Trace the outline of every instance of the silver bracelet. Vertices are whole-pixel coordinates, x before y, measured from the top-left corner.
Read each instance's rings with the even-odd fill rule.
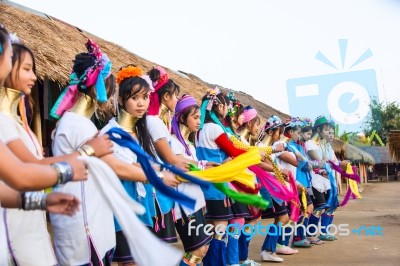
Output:
[[[64,161],[62,162],[55,163],[51,165],[57,172],[57,174],[58,180],[57,185],[61,184],[65,184],[68,182],[73,180],[73,170],[72,166],[68,163]]]
[[[26,192],[21,194],[22,200],[22,206],[21,206],[23,210],[46,210],[46,204],[47,194],[42,192]]]

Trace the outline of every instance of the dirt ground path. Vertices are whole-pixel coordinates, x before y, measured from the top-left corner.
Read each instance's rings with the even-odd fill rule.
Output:
[[[383,230],[383,236],[366,236],[364,232],[360,236],[351,232],[349,236],[340,236],[339,240],[308,248],[299,249],[299,254],[291,255],[282,255],[284,265],[395,265],[400,266],[400,182],[392,182],[388,183],[373,183],[363,184],[362,200],[352,200],[344,207],[339,209],[336,213],[334,221],[335,225],[348,223],[350,230],[364,226],[368,227],[373,226],[380,226]],[[260,236],[256,236],[252,241],[250,245],[250,252],[249,257],[260,263],[260,248],[265,237]],[[263,224],[267,224],[273,220],[264,220]],[[272,263],[267,262],[263,262],[262,265],[267,265]]]

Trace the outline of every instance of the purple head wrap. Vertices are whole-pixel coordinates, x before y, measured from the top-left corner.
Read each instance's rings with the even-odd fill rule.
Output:
[[[191,153],[188,146],[186,145],[185,140],[184,140],[179,127],[179,121],[180,117],[187,108],[198,105],[197,101],[194,97],[189,95],[185,95],[178,101],[175,109],[175,113],[172,120],[172,131],[176,136],[179,141],[184,145],[186,152],[187,155],[191,155]]]

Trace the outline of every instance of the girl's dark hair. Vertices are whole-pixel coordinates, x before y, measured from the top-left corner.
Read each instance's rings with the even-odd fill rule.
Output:
[[[78,78],[82,76],[88,68],[93,66],[95,63],[96,59],[92,54],[86,53],[80,53],[76,55],[74,62],[73,68],[72,68],[74,73],[75,72],[78,77]],[[116,87],[115,76],[111,73],[105,80],[105,85],[108,90],[107,96],[109,97],[115,93]],[[87,95],[89,95],[91,92],[81,81],[78,85],[78,90],[83,93]]]
[[[135,76],[137,77],[130,77],[125,79],[120,83],[119,88],[119,95],[121,102],[120,108],[125,109],[125,104],[129,98],[143,91],[149,92],[150,90],[149,84],[141,77]],[[143,148],[146,152],[155,158],[154,142],[149,132],[147,127],[147,123],[146,114],[136,122],[136,130],[139,143]]]
[[[291,130],[295,131],[300,129],[302,128],[298,125],[291,126],[289,125],[285,127],[284,130],[284,136],[286,136],[286,137],[290,138],[289,131]]]
[[[5,47],[9,39],[9,34],[5,27],[0,23],[0,43],[3,53],[4,51]],[[2,53],[0,53],[0,55],[1,57]]]
[[[201,109],[200,108],[198,105],[194,105],[192,106],[191,106],[185,109],[179,117],[180,122],[179,120],[178,122],[183,124],[186,125],[187,125],[186,123],[189,116],[192,112],[196,112]]]
[[[179,119],[178,123],[185,124],[183,125],[187,126],[187,120],[190,114],[199,110],[200,110],[200,106],[196,105],[194,105],[185,109],[179,117]],[[195,134],[191,134],[195,132],[191,132],[189,135],[188,140],[193,143],[195,143],[194,138]],[[181,96],[184,97],[184,96],[185,95]]]
[[[13,43],[12,46],[13,51],[12,64],[13,68],[16,67],[15,78],[17,81],[19,78],[19,70],[26,55],[28,54],[31,56],[32,62],[32,69],[35,75],[36,75],[36,69],[35,58],[33,52],[26,46],[22,44],[17,43]],[[32,95],[26,95],[25,99],[25,103],[27,115],[29,123],[33,122],[31,120],[36,112],[39,112],[38,106],[35,106],[34,101]],[[17,89],[13,83],[12,85],[12,72],[7,78],[5,82],[7,87],[13,88]]]
[[[231,132],[235,132],[235,131],[232,124],[232,119],[231,117],[227,115],[226,117],[220,117],[217,111],[218,105],[219,104],[224,104],[229,105],[230,101],[230,100],[227,95],[223,93],[219,93],[219,94],[215,96],[218,100],[216,104],[214,101],[211,111],[215,113],[221,121],[224,126],[228,127],[233,131]],[[206,114],[201,114],[206,116],[205,117],[204,123],[212,122],[210,123],[215,123],[212,119],[210,113],[211,112],[206,112]],[[202,99],[202,104],[208,99],[209,99],[206,94]]]
[[[27,53],[31,56],[33,64],[32,67],[34,73],[36,74],[36,67],[35,58],[33,53],[29,48],[22,44],[17,43],[13,43],[15,44],[12,44],[13,52],[12,62],[13,68],[16,64],[17,69],[20,69],[22,62],[24,58]],[[16,77],[18,80],[19,75],[18,71],[17,73],[17,77]]]
[[[288,126],[284,128],[284,134],[288,133],[290,130],[296,131],[297,130],[302,128],[298,125],[293,125],[295,126]]]
[[[93,66],[95,63],[96,59],[92,54],[86,53],[80,53],[75,56],[75,58],[73,68],[72,67],[73,72],[75,72],[78,77],[78,78],[82,76],[88,68]],[[79,87],[81,87],[85,84],[79,84],[78,83]]]
[[[313,127],[312,129],[312,126],[306,126],[302,128],[301,131],[302,133],[306,133],[307,132],[312,131]]]
[[[325,128],[331,128],[331,126],[327,123],[323,123],[325,124],[318,125],[318,126],[313,128],[313,132],[312,134],[313,136],[318,133]]]
[[[162,98],[167,92],[171,97],[174,93],[175,94],[179,95],[180,91],[180,87],[171,79],[169,79],[167,83],[162,86],[161,88],[157,90],[157,94],[159,99],[159,103],[161,103],[162,99]],[[158,69],[154,68],[153,68],[147,73],[152,81],[153,82],[157,82],[160,78],[160,72]]]

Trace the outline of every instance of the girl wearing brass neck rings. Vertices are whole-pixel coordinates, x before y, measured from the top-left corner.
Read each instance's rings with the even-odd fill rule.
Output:
[[[189,170],[189,162],[198,163],[193,160],[187,159],[181,156],[176,156],[173,152],[171,146],[171,129],[172,115],[175,111],[175,109],[178,99],[178,95],[180,90],[179,86],[170,79],[168,73],[161,67],[157,66],[149,71],[148,74],[152,82],[154,90],[150,95],[150,104],[148,114],[146,120],[149,132],[154,142],[154,147],[157,154],[161,160],[169,164],[171,164],[185,171]],[[158,217],[170,223],[159,229],[157,234],[159,238],[164,239],[170,238],[172,241],[176,241],[174,221],[174,202],[167,197],[158,210]]]
[[[72,172],[76,171],[78,180],[86,179],[87,175],[83,161],[77,160],[78,152],[67,156],[43,158],[42,148],[36,136],[29,127],[25,111],[25,97],[29,97],[36,80],[34,55],[27,47],[21,44],[16,43],[12,45],[13,53],[11,73],[4,82],[5,87],[0,88],[0,99],[1,103],[0,110],[0,131],[2,141],[7,144],[8,148],[21,160],[25,162],[45,164],[55,164],[54,167],[59,167],[60,163],[70,168]],[[7,210],[6,214],[5,225],[8,232],[10,250],[12,249],[11,256],[14,261],[21,264],[28,263],[32,265],[53,265],[57,263],[55,259],[47,230],[47,226],[45,216],[42,212],[25,212],[17,210]],[[29,241],[36,239],[35,244]],[[104,143],[96,140],[97,143]],[[58,168],[60,171],[64,168]],[[37,230],[30,230],[34,228]]]
[[[154,90],[150,95],[150,105],[147,118],[148,127],[149,131],[153,138],[156,151],[162,160],[184,170],[188,170],[189,162],[196,162],[186,159],[174,155],[170,147],[172,114],[174,114],[176,105],[178,100],[178,96],[181,88],[170,79],[168,74],[164,68],[158,66],[149,70],[148,74],[153,84]]]
[[[329,120],[324,116],[320,116],[316,118],[313,129],[313,135],[311,139],[307,141],[305,145],[307,154],[313,162],[314,173],[312,173],[312,186],[313,196],[312,198],[315,208],[309,219],[309,224],[316,225],[321,221],[321,231],[322,233],[317,239],[315,230],[310,230],[310,240],[311,242],[331,241],[336,240],[336,236],[330,235],[326,228],[333,222],[333,213],[337,206],[330,206],[330,208],[325,207],[330,195],[336,190],[335,184],[332,184],[329,178],[329,174],[325,165],[327,160],[331,159],[328,152],[330,138],[329,133],[333,127]],[[344,168],[348,162],[346,161],[339,165]]]
[[[189,232],[198,226],[204,226],[206,222],[204,214],[206,204],[203,192],[199,186],[195,184],[185,182],[179,185],[177,189],[181,192],[193,196],[196,200],[195,210],[190,210],[175,202],[175,215],[176,219],[175,226],[177,231],[184,246],[185,254],[180,264],[182,266],[188,265],[193,266],[200,265],[202,259],[208,251],[208,244],[211,240],[211,236],[207,236],[203,230]],[[171,141],[172,151],[178,156],[195,161],[200,169],[204,169],[207,165],[207,161],[198,161],[195,148],[193,143],[194,139],[194,134],[199,130],[200,122],[200,108],[195,98],[189,95],[184,95],[178,101],[172,123],[172,129],[173,133]]]
[[[288,255],[298,253],[298,251],[290,248],[282,243],[282,237],[278,232],[274,232],[277,234],[268,234],[266,237],[262,246],[261,259],[263,261],[283,262],[283,259],[277,256],[276,253]],[[271,146],[274,148],[284,143],[281,138],[281,134],[283,133],[283,123],[279,117],[275,116],[271,116],[267,121],[260,135],[262,136],[258,145],[261,146]],[[276,224],[280,223],[284,226],[289,223],[288,206],[287,202],[275,197],[272,197],[266,189],[262,188],[260,191],[264,198],[272,201],[273,207],[263,212],[262,217],[263,219],[268,218],[274,218]],[[280,168],[279,161],[289,161],[295,163],[297,163],[295,159],[291,155],[284,151],[273,154],[272,158],[284,176],[289,176],[288,170]],[[282,244],[278,244],[279,241]],[[286,183],[285,181],[280,181]]]
[[[240,121],[237,131],[241,133],[240,138],[243,143],[251,146],[255,146],[260,130],[260,125],[261,121],[256,110],[250,106],[246,106],[248,107],[242,108],[242,112],[239,117],[238,121]],[[245,234],[241,234],[238,241],[239,251],[239,259],[242,264],[241,265],[257,266],[261,264],[259,264],[252,260],[248,258],[248,250],[250,242]],[[249,216],[245,218],[245,223],[248,224],[254,225],[258,222],[261,215],[261,210],[252,206],[247,206],[249,210]]]
[[[118,115],[116,119],[111,119],[101,132],[106,132],[112,128],[118,127],[129,133],[135,139],[136,139],[146,152],[156,158],[152,139],[147,129],[146,115],[149,105],[149,95],[152,89],[148,82],[151,82],[148,77],[142,75],[142,69],[133,65],[129,65],[120,69],[117,75],[117,84],[119,85],[118,96]],[[145,225],[149,227],[158,235],[163,229],[158,232],[159,222],[157,216],[158,210],[166,211],[170,211],[172,207],[172,203],[156,191],[152,185],[138,179],[137,182],[122,180],[122,184],[127,192],[131,197],[144,205],[147,212],[139,217]],[[120,265],[135,265],[134,259],[131,254],[127,241],[117,220],[115,224],[116,236],[116,248],[112,260]],[[137,156],[129,149],[114,143],[114,156],[118,159],[128,164],[137,164]],[[165,184],[172,187],[177,186],[179,182],[171,173],[163,171],[159,173],[162,177]],[[171,228],[173,228],[173,223],[167,224]]]
[[[38,192],[34,193],[23,193],[21,194],[13,189],[21,191],[34,190],[38,190],[52,186],[58,183],[58,171],[54,167],[28,163],[22,163],[3,143],[3,136],[0,132],[0,153],[1,157],[0,164],[0,235],[0,265],[9,265],[14,262],[8,260],[8,251],[6,235],[3,221],[3,210],[1,207],[10,208],[18,208],[26,210],[46,210],[57,213],[68,215],[73,215],[77,209],[79,202],[75,197],[61,193],[39,194]],[[5,80],[12,70],[12,47],[7,30],[0,23],[0,87],[3,86]],[[85,167],[82,165],[81,169],[77,168],[74,177],[77,180],[85,178]],[[41,203],[28,206],[22,203],[33,200],[31,196],[35,196],[35,203]],[[31,239],[27,236],[20,232],[25,241],[30,243]],[[27,257],[30,264],[37,262],[32,260],[33,258]],[[31,250],[36,250],[34,246],[30,246]],[[44,237],[48,236],[47,230],[45,232]],[[43,265],[43,257],[39,258]],[[29,254],[22,254],[22,256],[29,256]],[[31,227],[27,229],[33,230]],[[3,185],[2,181],[6,182]]]
[[[105,108],[108,97],[115,93],[115,79],[111,72],[111,63],[106,54],[103,54],[97,44],[89,39],[86,45],[88,52],[76,55],[69,85],[57,101],[50,114],[57,118],[61,118],[55,131],[53,145],[53,153],[59,155],[69,153],[77,149],[87,140],[98,134],[98,130],[91,120],[96,108],[100,109]],[[106,207],[106,200],[99,192],[90,177],[87,182],[82,182],[78,184],[68,184],[62,187],[62,191],[68,191],[82,200],[81,211],[76,217],[68,219],[55,215],[51,215],[51,220],[54,230],[57,256],[61,265],[86,265],[91,264],[98,265],[111,263],[111,257],[115,243],[115,230],[112,210]],[[112,153],[101,157],[114,171],[119,178],[126,180],[147,182],[146,175],[140,167],[118,160]]]

